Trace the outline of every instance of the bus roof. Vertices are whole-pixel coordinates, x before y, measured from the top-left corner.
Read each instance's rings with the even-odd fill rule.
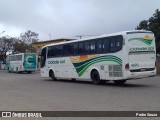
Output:
[[[28,54],[37,54],[35,53],[20,53],[16,54],[11,54],[6,56],[9,56],[19,55]]]
[[[108,37],[120,35],[132,34],[139,33],[146,33],[153,34],[153,32],[144,30],[132,30],[128,31],[124,31],[110,34],[105,34],[93,37],[90,37],[82,39],[74,40],[72,41],[62,42],[54,44],[50,44],[43,47],[41,48],[49,47],[47,46],[59,45],[67,43],[72,43],[81,41],[95,39],[99,38]]]

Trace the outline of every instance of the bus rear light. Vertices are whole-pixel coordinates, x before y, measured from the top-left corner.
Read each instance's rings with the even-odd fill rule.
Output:
[[[125,66],[125,69],[128,70],[129,70],[129,64],[128,62]]]

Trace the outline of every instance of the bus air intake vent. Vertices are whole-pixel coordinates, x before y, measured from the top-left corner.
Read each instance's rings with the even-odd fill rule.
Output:
[[[112,77],[122,77],[122,66],[120,65],[109,65],[109,76]]]

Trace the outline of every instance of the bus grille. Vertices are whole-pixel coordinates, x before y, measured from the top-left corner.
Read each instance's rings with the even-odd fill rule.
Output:
[[[122,77],[122,66],[120,65],[109,65],[109,76],[112,77]]]

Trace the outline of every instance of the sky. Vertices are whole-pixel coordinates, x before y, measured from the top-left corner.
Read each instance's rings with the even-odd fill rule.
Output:
[[[149,19],[154,13],[156,9],[160,9],[160,0],[0,0],[0,37],[4,36],[19,37],[21,33],[23,33],[30,30],[39,34],[39,40],[42,41],[53,39],[68,38],[77,38],[76,36],[84,35],[85,36],[92,36],[97,35],[108,34],[123,31],[134,30],[140,21]]]

